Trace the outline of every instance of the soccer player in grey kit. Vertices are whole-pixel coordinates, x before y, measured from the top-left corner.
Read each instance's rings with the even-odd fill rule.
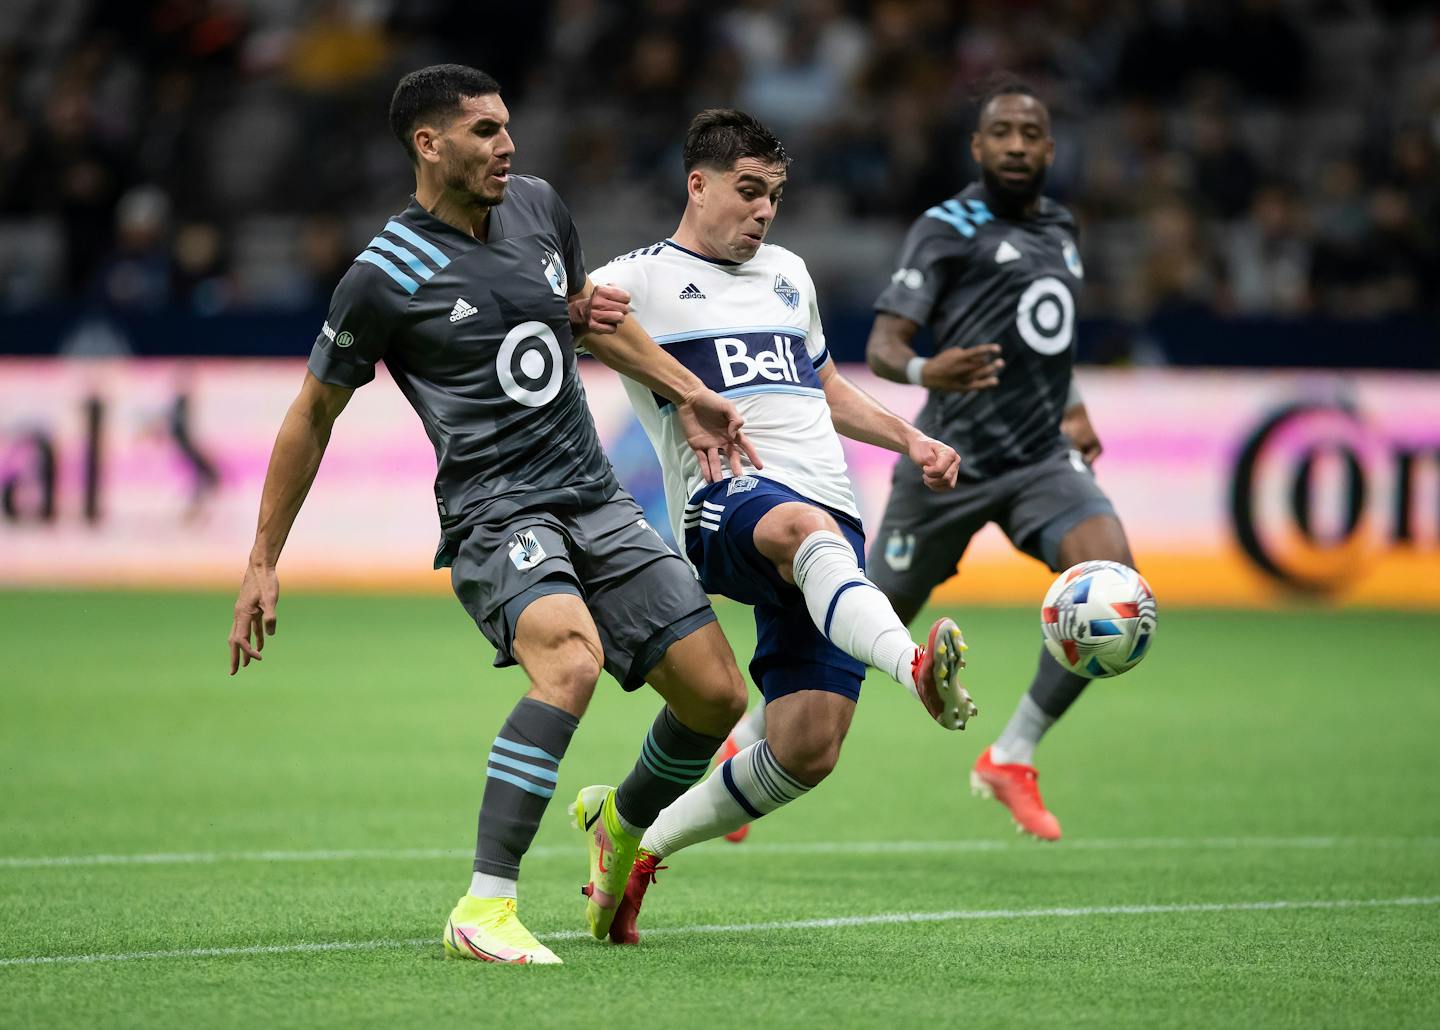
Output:
[[[465,66],[439,64],[404,76],[391,99],[390,124],[416,167],[416,194],[369,242],[336,289],[299,393],[278,432],[263,491],[256,537],[240,590],[230,637],[231,671],[260,658],[265,635],[275,632],[279,555],[320,463],[333,424],[355,389],[370,381],[381,359],[423,423],[437,454],[436,498],[442,537],[434,565],[451,568],[453,590],[497,652],[495,665],[521,664],[533,685],[504,723],[488,754],[472,882],[446,924],[442,943],[450,956],[509,963],[559,963],[517,920],[516,889],[519,867],[556,785],[557,769],[603,667],[631,691],[647,681],[665,700],[631,772],[594,813],[588,917],[595,936],[605,937],[646,826],[705,773],[709,759],[744,708],[745,686],[706,597],[688,567],[649,527],[602,452],[577,371],[572,332],[607,331],[586,339],[595,357],[676,403],[687,440],[710,480],[721,478],[723,461],[738,475],[742,450],[755,461],[736,409],[672,359],[630,320],[622,325],[594,304],[575,226],[555,191],[544,180],[513,174],[509,114],[492,77]],[[480,765],[478,752],[462,758],[469,770]]]
[[[992,87],[983,100],[970,150],[982,177],[913,222],[890,284],[875,303],[877,314],[867,346],[867,362],[882,378],[926,386],[930,396],[914,424],[924,432],[953,446],[961,455],[959,486],[945,495],[926,490],[906,462],[897,463],[889,502],[869,558],[870,575],[908,623],[937,586],[952,575],[972,536],[988,522],[997,522],[1018,549],[1058,571],[1090,559],[1134,564],[1122,525],[1089,468],[1102,449],[1072,379],[1075,297],[1083,279],[1074,221],[1066,209],[1040,194],[1054,151],[1048,110],[1025,84],[1011,80]],[[1061,826],[1040,797],[1032,753],[1044,733],[1075,701],[1089,681],[1064,669],[1041,648],[1036,676],[1008,724],[971,770],[972,787],[1005,803],[1020,828],[1044,840],[1059,839]],[[911,341],[921,325],[930,326],[937,352],[930,358],[917,356]]]

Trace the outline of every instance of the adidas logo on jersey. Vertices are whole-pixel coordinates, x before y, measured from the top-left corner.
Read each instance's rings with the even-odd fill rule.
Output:
[[[449,321],[453,323],[477,313],[478,309],[474,306],[470,304],[463,298],[458,298],[449,316]]]
[[[683,300],[688,299],[706,299],[706,295],[693,283],[689,283],[685,288],[680,291],[678,298]]]
[[[995,253],[994,261],[998,264],[1003,264],[1019,260],[1022,256],[1019,250],[1007,240],[1001,242]]]

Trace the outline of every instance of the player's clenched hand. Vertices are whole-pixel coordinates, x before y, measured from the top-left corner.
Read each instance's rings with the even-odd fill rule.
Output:
[[[954,449],[940,441],[918,434],[909,446],[909,456],[914,463],[921,468],[925,485],[932,490],[939,491],[953,488],[957,481],[960,457]]]
[[[618,286],[603,284],[596,286],[588,296],[571,301],[569,305],[569,318],[573,335],[578,337],[588,334],[613,334],[629,313],[630,294]]]
[[[763,465],[748,438],[742,431],[744,419],[732,403],[713,391],[701,388],[677,407],[677,417],[688,444],[695,453],[707,482],[717,482],[723,478],[726,465],[735,477],[743,474],[742,455],[757,470]]]
[[[992,388],[998,384],[998,377],[1005,363],[999,356],[1001,349],[997,344],[987,343],[969,347],[958,347],[944,349],[926,362],[921,373],[921,384],[930,389],[955,392],[975,391]]]
[[[1083,460],[1087,465],[1091,464],[1102,454],[1103,448],[1089,419],[1085,406],[1081,404],[1070,408],[1063,414],[1061,422],[1061,433],[1071,441],[1074,448],[1079,451]]]
[[[248,564],[234,610],[234,620],[229,637],[230,661],[230,675],[234,675],[240,667],[248,666],[250,660],[261,661],[265,635],[274,635],[277,627],[276,610],[279,590],[277,573],[273,566],[260,568]]]

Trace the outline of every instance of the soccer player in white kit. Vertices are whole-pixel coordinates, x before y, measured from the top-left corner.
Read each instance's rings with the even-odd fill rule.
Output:
[[[880,669],[911,691],[941,726],[960,730],[977,711],[958,678],[964,641],[952,619],[937,619],[924,646],[916,644],[886,598],[864,574],[864,537],[837,433],[908,455],[933,490],[949,490],[956,482],[959,458],[952,448],[925,435],[844,379],[828,356],[813,283],[799,256],[763,241],[780,203],[789,160],[777,138],[744,112],[715,108],[695,116],[683,148],[689,201],[674,236],[614,260],[591,274],[614,300],[627,303],[657,342],[708,386],[736,402],[763,467],[709,485],[673,419],[673,404],[627,377],[625,387],[662,464],[671,525],[706,589],[754,606],[758,635],[750,672],[765,699],[767,735],[722,762],[713,774],[664,810],[644,836],[639,859],[609,934],[616,942],[634,942],[639,904],[660,860],[688,845],[725,834],[802,796],[833,770],[868,666]]]

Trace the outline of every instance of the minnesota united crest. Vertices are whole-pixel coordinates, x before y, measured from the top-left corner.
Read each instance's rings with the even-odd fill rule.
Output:
[[[563,298],[567,296],[567,277],[563,262],[557,253],[546,250],[543,264],[545,273],[553,292],[558,296]]]
[[[525,530],[514,533],[514,543],[509,551],[509,558],[518,570],[523,571],[531,568],[547,557],[545,550],[531,530]]]

